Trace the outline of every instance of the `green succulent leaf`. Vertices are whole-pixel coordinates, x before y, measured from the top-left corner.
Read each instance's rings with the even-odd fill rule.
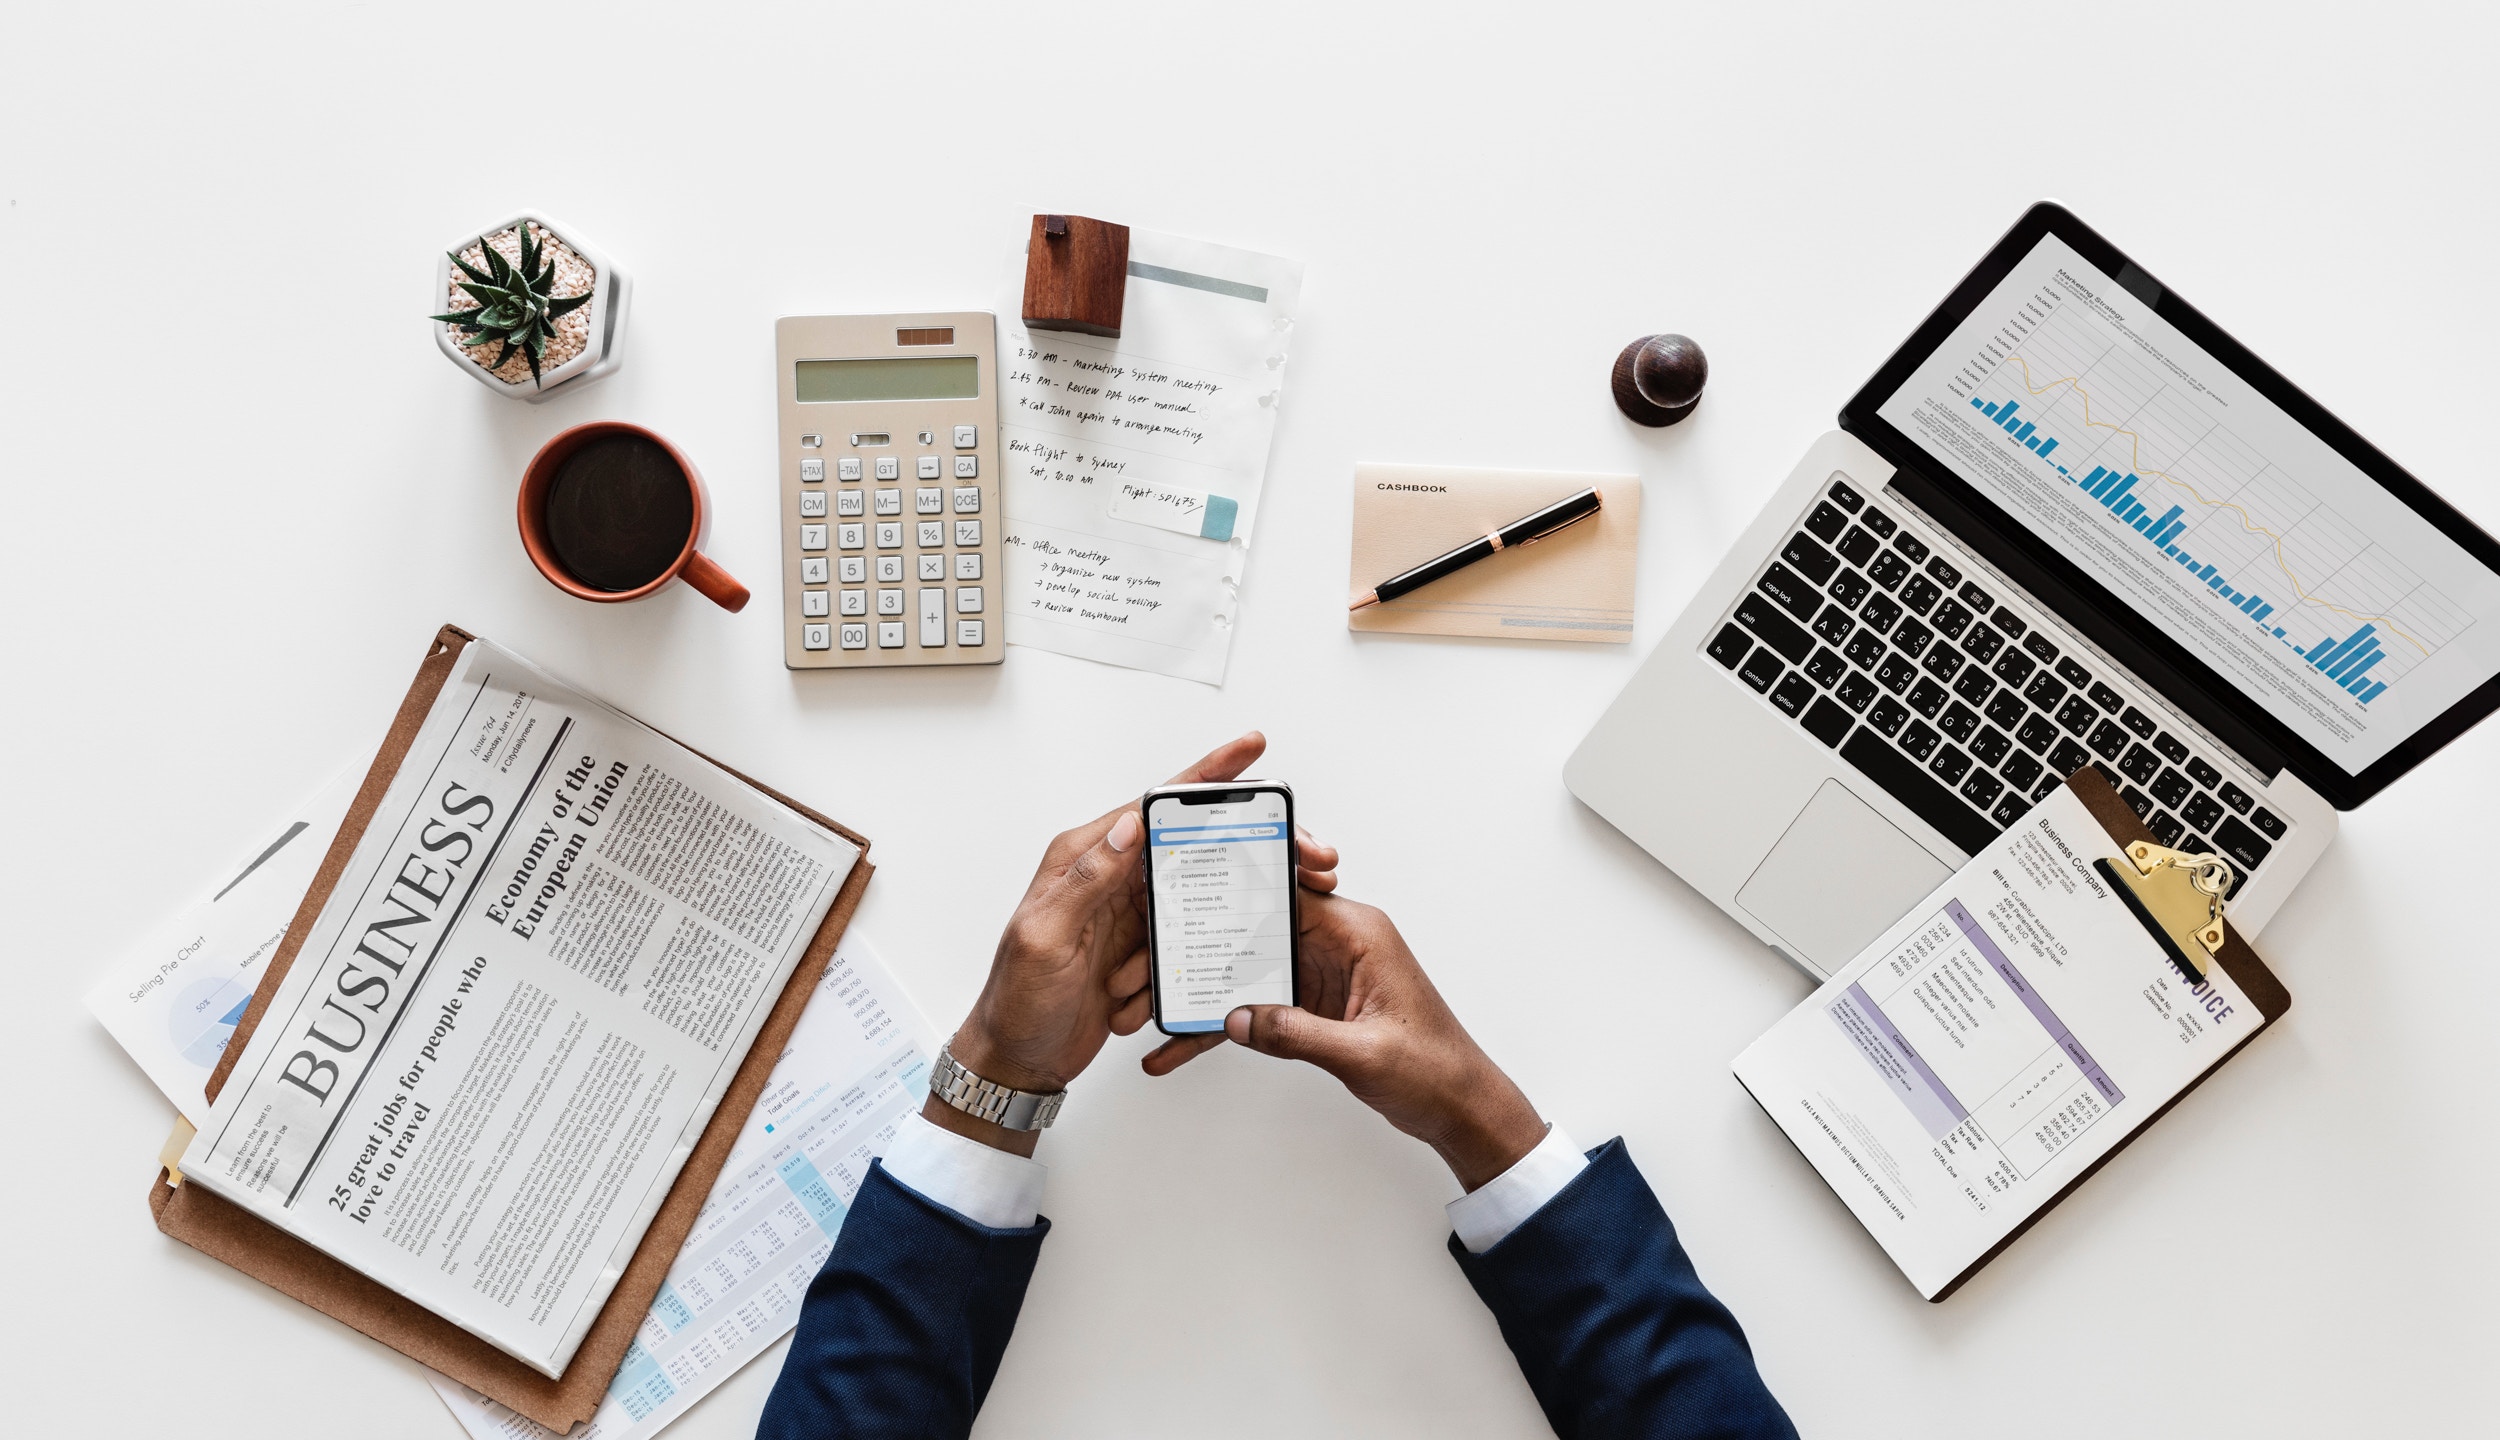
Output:
[[[500,370],[517,353],[527,361],[533,380],[543,386],[542,364],[547,342],[558,336],[555,320],[592,302],[592,292],[558,298],[552,294],[557,270],[550,239],[525,219],[515,227],[519,255],[517,266],[482,235],[474,242],[481,250],[483,269],[453,253],[450,257],[463,277],[456,286],[477,302],[477,309],[451,312],[430,317],[466,335],[460,343],[467,347],[500,346],[487,369]]]

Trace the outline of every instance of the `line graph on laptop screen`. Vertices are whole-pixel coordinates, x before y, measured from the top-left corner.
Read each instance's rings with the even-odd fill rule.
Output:
[[[2176,638],[2340,765],[2357,773],[2500,669],[2500,578],[2054,236],[2046,237],[1880,408],[1885,419]]]

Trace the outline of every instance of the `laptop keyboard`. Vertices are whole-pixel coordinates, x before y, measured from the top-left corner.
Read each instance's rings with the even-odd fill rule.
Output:
[[[2215,851],[2235,860],[2242,877],[2259,867],[2289,829],[2194,743],[2162,727],[2098,662],[2064,646],[1834,474],[1826,493],[1705,646],[1708,656],[1967,852],[1977,852],[2085,764],[2098,768],[2162,844],[2194,852]]]

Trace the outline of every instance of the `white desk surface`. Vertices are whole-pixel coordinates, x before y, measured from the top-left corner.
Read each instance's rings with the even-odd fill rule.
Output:
[[[2488,915],[2500,726],[2486,725],[2358,814],[2264,939],[2292,1014],[1947,1305],[1924,1305],[1728,1075],[1729,1058],[1807,991],[1803,980],[1564,792],[1560,765],[1726,544],[1850,393],[2033,198],[2057,195],[2471,514],[2500,530],[2487,398],[2498,385],[2489,16],[2384,5],[2310,25],[2271,5],[1952,13],[1915,26],[1842,4],[1815,20],[1748,6],[1388,13],[1328,0],[1196,12],[1181,6],[800,6],[761,13],[303,7],[285,21],[190,8],[20,7],[0,103],[0,259],[13,277],[0,356],[8,802],[0,882],[16,1028],[0,1129],[9,1419],[19,1433],[458,1435],[414,1364],[156,1234],[142,1200],[171,1111],[79,1003],[100,965],[343,761],[367,755],[437,623],[469,625],[865,831],[881,868],[858,919],[942,1027],[961,1015],[1044,839],[1244,727],[1263,726],[1314,830],[1344,847],[1346,891],[1389,908],[1483,1044],[1584,1144],[1622,1133],[1806,1435],[2453,1434],[2489,1421],[2477,1378],[2500,1343]],[[1000,669],[792,676],[779,662],[771,322],[785,314],[986,307],[1030,212],[1055,207],[1303,258],[1308,276],[1228,682],[1218,689],[1017,649]],[[1520,1436],[1546,1432],[1492,1322],[1443,1250],[1446,1174],[1318,1074],[1228,1051],[1151,1084],[1114,1040],[1044,1145],[1055,1224],[980,1433]],[[1639,471],[1647,483],[1637,643],[1620,648],[1351,636],[1342,622],[1350,472],[1361,459]],[[525,563],[511,518],[521,464],[556,429],[601,416],[649,423],[695,457],[718,504],[713,554],[758,594],[735,618],[681,588],[628,608],[568,600]],[[541,407],[500,400],[445,364],[423,321],[436,250],[524,204],[578,225],[637,280],[622,373]],[[1658,329],[1696,336],[1714,371],[1697,416],[1662,433],[1621,421],[1604,384],[1617,348]],[[778,1351],[677,1424],[682,1440],[750,1434]],[[270,687],[270,653],[317,657],[329,684]],[[506,116],[545,114],[552,139],[498,140]],[[516,70],[557,92],[504,98]]]

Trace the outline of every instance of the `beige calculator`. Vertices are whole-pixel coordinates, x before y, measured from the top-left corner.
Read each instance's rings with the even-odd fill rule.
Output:
[[[989,312],[944,314],[784,317],[776,325],[780,428],[785,662],[792,670],[999,663],[1005,647],[1000,621],[996,329]]]

